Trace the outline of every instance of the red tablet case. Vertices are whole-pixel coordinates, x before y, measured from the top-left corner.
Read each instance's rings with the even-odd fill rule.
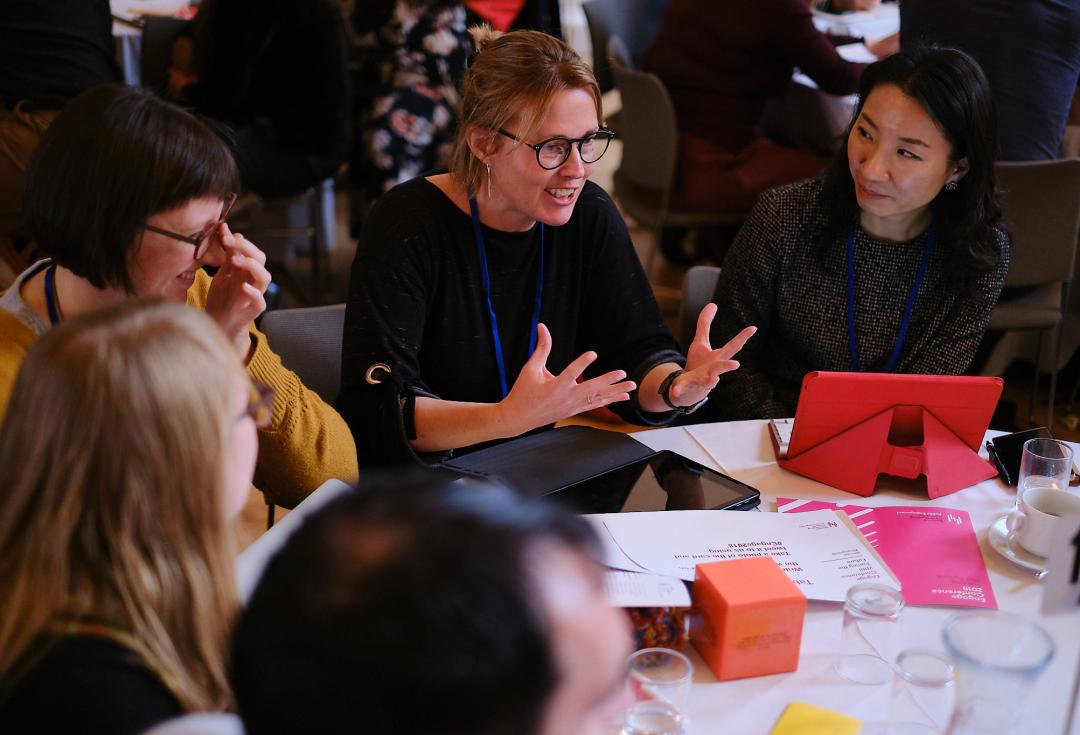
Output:
[[[859,496],[872,495],[879,473],[912,479],[925,475],[929,498],[942,497],[997,475],[995,467],[978,456],[978,450],[1002,390],[1003,380],[995,377],[982,377],[824,372],[812,372],[805,375],[786,459],[778,459],[779,466]]]

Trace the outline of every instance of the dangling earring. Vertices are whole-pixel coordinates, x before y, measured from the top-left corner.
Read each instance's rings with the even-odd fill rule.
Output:
[[[950,181],[944,187],[947,191],[951,192],[957,189],[957,181]]]
[[[490,164],[485,162],[486,175],[487,197],[489,200],[492,198],[491,183],[491,171]]]

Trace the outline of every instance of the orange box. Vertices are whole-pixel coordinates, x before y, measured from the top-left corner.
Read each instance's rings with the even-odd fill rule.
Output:
[[[771,557],[753,557],[741,559],[697,564],[692,596],[695,618],[690,638],[719,681],[794,671],[798,665],[801,637],[807,602],[804,594]]]

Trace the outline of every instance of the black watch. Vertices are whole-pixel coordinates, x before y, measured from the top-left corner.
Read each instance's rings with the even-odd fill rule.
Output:
[[[673,403],[670,398],[670,389],[675,379],[685,371],[680,368],[668,374],[659,386],[658,393],[667,406],[673,411],[685,415],[691,414],[707,402],[708,398],[707,396],[700,401],[690,406],[678,406]]]

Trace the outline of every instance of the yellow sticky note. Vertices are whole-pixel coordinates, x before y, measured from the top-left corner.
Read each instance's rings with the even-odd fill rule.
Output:
[[[861,722],[855,718],[836,712],[800,702],[794,702],[788,705],[773,729],[770,735],[858,735],[861,729]]]

